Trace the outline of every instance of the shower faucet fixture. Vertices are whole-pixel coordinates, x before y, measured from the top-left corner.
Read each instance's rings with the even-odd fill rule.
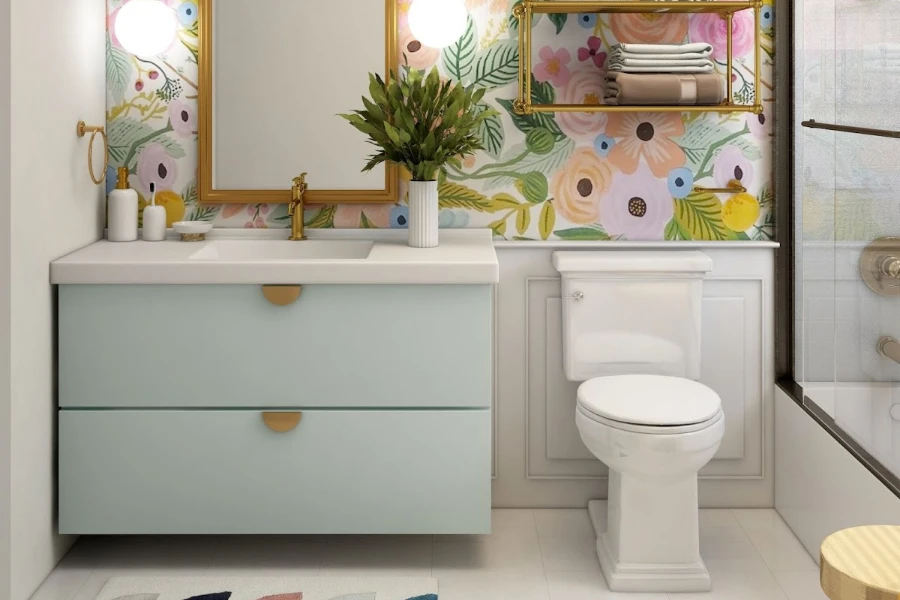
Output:
[[[900,296],[900,237],[885,237],[874,240],[864,250],[860,258],[859,265],[860,276],[869,288],[877,294],[888,296]]]

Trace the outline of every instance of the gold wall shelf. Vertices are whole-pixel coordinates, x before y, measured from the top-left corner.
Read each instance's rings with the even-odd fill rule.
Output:
[[[519,67],[517,99],[513,107],[517,114],[527,114],[559,112],[708,112],[719,113],[742,112],[762,113],[763,109],[759,96],[761,63],[761,31],[760,12],[763,4],[762,0],[525,0],[513,10],[518,20]],[[727,100],[721,105],[661,105],[550,104],[532,104],[532,32],[533,14],[570,14],[574,13],[605,14],[610,13],[711,13],[720,15],[727,23]],[[733,69],[733,13],[745,10],[753,10],[755,19],[755,70],[754,105],[734,104],[732,75]]]

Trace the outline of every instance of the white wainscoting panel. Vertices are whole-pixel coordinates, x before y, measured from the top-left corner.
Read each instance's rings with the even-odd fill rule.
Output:
[[[497,311],[497,430],[494,493],[494,506],[584,506],[588,499],[606,497],[606,468],[583,446],[575,424],[576,392],[579,383],[566,380],[562,365],[562,304],[559,275],[552,266],[553,245],[544,248],[505,246],[498,248],[501,266]],[[773,320],[772,319],[774,250],[770,247],[729,247],[723,244],[701,249],[713,258],[715,268],[704,284],[702,370],[701,381],[720,393],[726,418],[726,433],[716,458],[701,472],[701,502],[706,506],[773,506],[772,467]]]

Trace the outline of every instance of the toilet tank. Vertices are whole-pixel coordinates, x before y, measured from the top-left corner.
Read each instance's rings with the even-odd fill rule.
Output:
[[[702,280],[712,268],[712,260],[700,251],[598,251],[554,252],[553,263],[562,278],[563,316],[563,359],[565,374],[570,381],[585,381],[594,377],[624,374],[656,374],[698,379],[700,375]]]

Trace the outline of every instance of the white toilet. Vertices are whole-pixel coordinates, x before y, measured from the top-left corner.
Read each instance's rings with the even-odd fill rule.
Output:
[[[651,592],[684,592],[709,591],[712,583],[699,551],[697,472],[713,458],[724,435],[724,417],[717,393],[696,381],[700,374],[701,313],[703,277],[713,268],[711,258],[697,251],[578,251],[554,253],[553,264],[562,276],[564,367],[568,380],[583,382],[577,393],[576,425],[587,448],[609,468],[608,526],[601,526],[603,502],[595,500],[589,506],[597,537],[597,551],[603,573],[612,591]]]

